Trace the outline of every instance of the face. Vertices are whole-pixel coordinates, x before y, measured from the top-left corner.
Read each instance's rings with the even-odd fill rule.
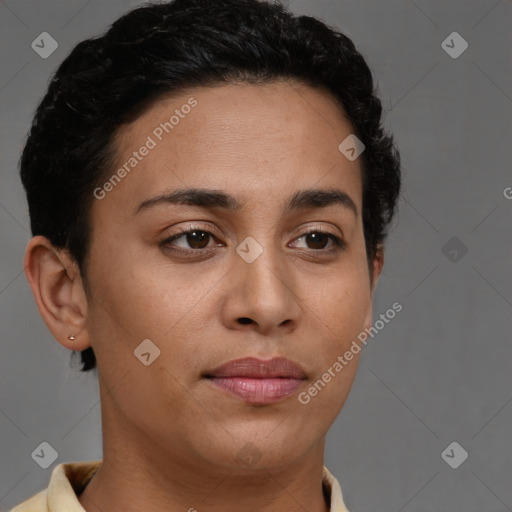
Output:
[[[173,98],[162,99],[119,133],[115,142],[118,154],[117,176],[98,191],[91,211],[92,235],[87,271],[89,289],[86,329],[98,362],[102,385],[110,390],[102,398],[103,415],[120,435],[150,439],[148,450],[157,446],[174,460],[193,461],[239,469],[241,456],[257,454],[259,466],[269,468],[295,461],[320,443],[343,405],[355,376],[358,353],[338,372],[332,368],[363,329],[371,325],[372,299],[361,214],[362,197],[360,160],[348,161],[337,147],[353,130],[339,108],[326,93],[295,83],[276,82],[262,85],[236,84],[194,89]],[[286,358],[289,363],[274,367],[275,373],[264,373],[269,366],[241,362],[219,372],[220,365],[246,357],[261,359]],[[204,193],[189,194],[176,203],[176,191],[199,189]],[[330,192],[323,195],[303,192],[313,189]]]

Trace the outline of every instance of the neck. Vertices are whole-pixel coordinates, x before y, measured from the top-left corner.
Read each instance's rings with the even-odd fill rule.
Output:
[[[229,467],[218,465],[213,461],[182,452],[174,447],[155,445],[148,441],[149,436],[143,435],[134,428],[126,426],[126,422],[117,422],[107,414],[103,417],[103,463],[78,499],[86,512],[113,512],[117,510],[132,512],[143,510],[158,510],[164,512],[227,512],[231,511],[242,512],[268,512],[302,510],[313,512],[329,512],[322,485],[324,439],[311,449],[308,454],[290,464],[279,466],[251,468],[245,467]]]

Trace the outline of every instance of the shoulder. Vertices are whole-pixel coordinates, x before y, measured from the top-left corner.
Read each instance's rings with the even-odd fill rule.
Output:
[[[15,507],[9,512],[77,512],[83,510],[77,498],[97,470],[101,466],[102,460],[95,461],[62,463],[58,465],[53,469],[47,489],[43,490]]]
[[[45,489],[13,508],[10,512],[48,512],[47,503],[47,490]]]

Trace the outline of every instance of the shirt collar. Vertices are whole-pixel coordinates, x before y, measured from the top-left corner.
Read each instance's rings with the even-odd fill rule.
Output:
[[[338,481],[329,471],[324,465],[323,468],[323,484],[325,489],[327,490],[328,496],[330,496],[330,512],[349,512],[345,505],[340,485]]]
[[[85,512],[78,499],[76,495],[81,493],[96,471],[101,466],[102,460],[96,460],[94,461],[61,463],[53,469],[49,484],[47,491],[47,496],[48,512]]]
[[[94,474],[101,465],[102,460],[96,460],[94,461],[62,463],[56,466],[53,470],[47,491],[47,496],[48,512],[84,512],[83,508],[80,504],[77,497],[83,490]],[[348,512],[343,500],[342,492],[338,481],[328,470],[324,465],[322,482],[328,497],[330,497],[330,512]]]

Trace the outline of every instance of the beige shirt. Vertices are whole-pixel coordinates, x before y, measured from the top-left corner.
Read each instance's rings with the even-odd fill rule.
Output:
[[[84,489],[102,463],[102,459],[96,461],[61,463],[53,469],[48,488],[38,493],[14,508],[10,512],[84,512],[84,508],[80,504],[77,497]],[[323,486],[330,499],[330,512],[348,512],[343,501],[341,489],[337,479],[323,466]]]

